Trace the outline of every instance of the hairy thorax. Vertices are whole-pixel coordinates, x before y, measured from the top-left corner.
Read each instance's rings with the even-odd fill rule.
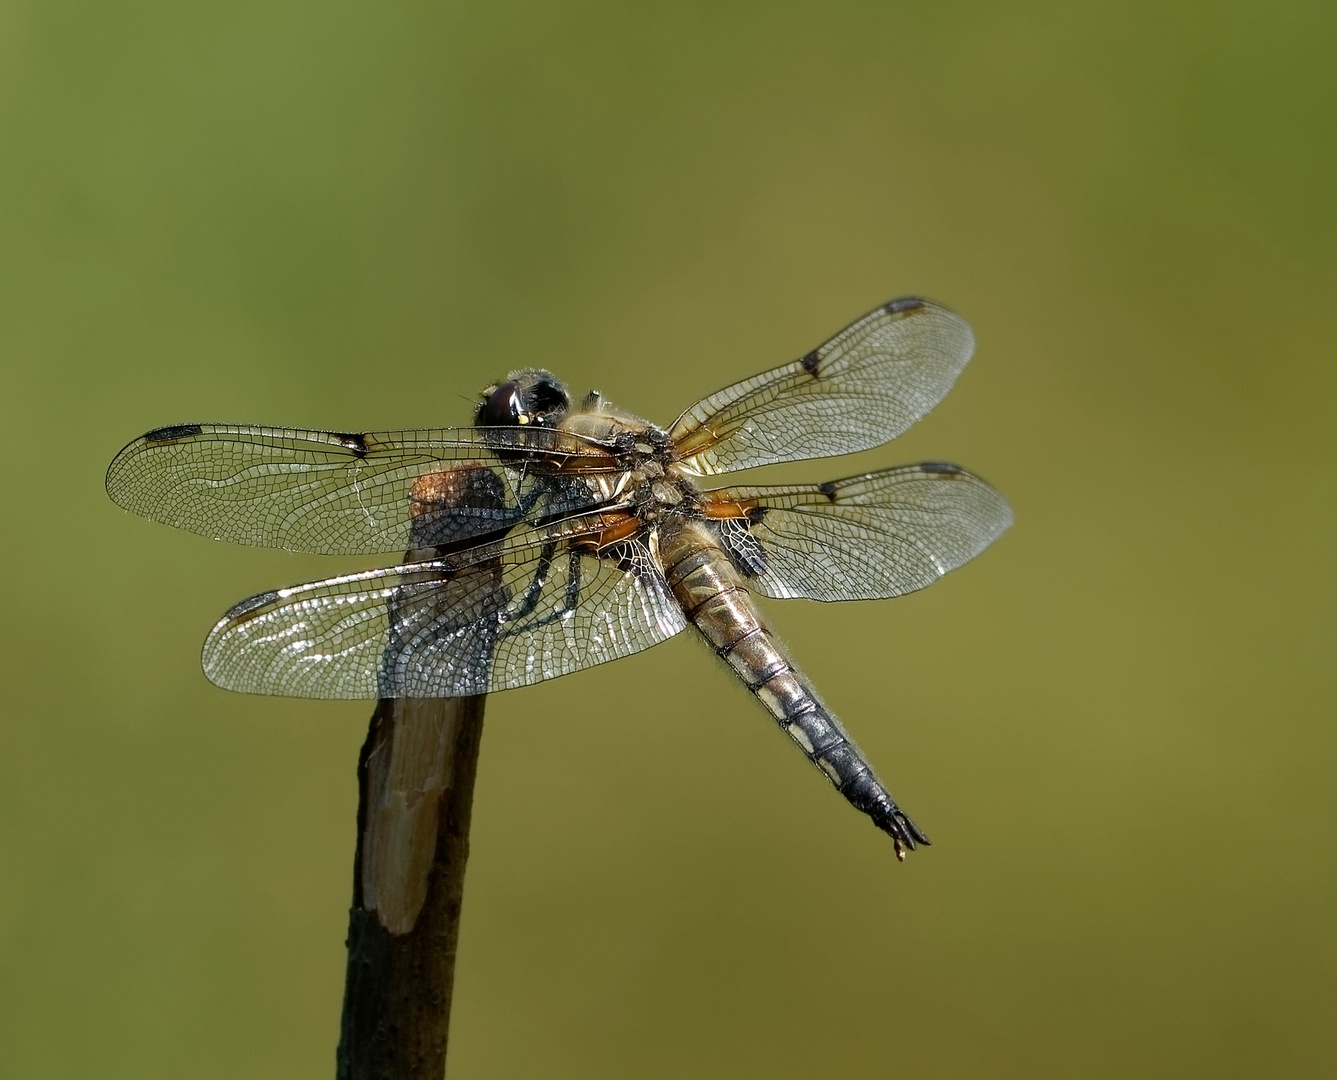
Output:
[[[692,477],[678,460],[666,432],[642,418],[615,410],[595,397],[579,410],[574,410],[561,420],[560,427],[566,431],[616,447],[625,469],[586,477],[592,491],[611,502],[619,503],[644,524],[655,524],[668,516],[696,510],[700,503],[700,493]]]

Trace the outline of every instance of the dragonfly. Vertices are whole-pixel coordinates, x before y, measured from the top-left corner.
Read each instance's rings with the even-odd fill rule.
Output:
[[[771,628],[756,597],[841,601],[890,598],[923,588],[987,548],[1014,520],[1006,500],[979,477],[952,463],[922,462],[816,484],[707,487],[707,478],[744,469],[866,451],[900,435],[942,400],[972,355],[975,340],[965,319],[920,297],[882,304],[797,360],[733,384],[695,403],[665,429],[612,406],[596,391],[575,402],[557,377],[542,369],[519,370],[481,393],[472,426],[422,430],[343,432],[208,423],[155,428],[122,449],[110,464],[105,486],[113,501],[136,514],[221,541],[333,555],[402,553],[397,564],[260,593],[228,609],[208,634],[201,653],[204,672],[217,686],[243,692],[321,698],[444,698],[491,693],[547,680],[638,652],[693,627],[839,793],[892,839],[898,859],[930,839],[897,803]]]

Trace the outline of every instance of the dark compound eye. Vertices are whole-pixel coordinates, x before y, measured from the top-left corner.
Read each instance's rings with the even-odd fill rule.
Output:
[[[540,370],[528,370],[516,373],[506,382],[492,389],[478,408],[475,422],[480,426],[508,426],[545,425],[557,422],[569,409],[569,399],[563,386],[550,373]]]
[[[523,413],[523,406],[517,382],[507,382],[494,389],[479,407],[476,416],[476,423],[480,426],[492,426],[515,425],[519,423],[519,418]]]
[[[562,385],[549,377],[540,376],[526,393],[526,402],[530,411],[537,417],[542,417],[556,413],[564,413],[569,407],[569,399]]]

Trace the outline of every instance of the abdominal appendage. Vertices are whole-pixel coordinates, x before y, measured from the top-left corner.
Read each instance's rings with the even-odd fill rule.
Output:
[[[852,805],[870,816],[876,825],[892,837],[900,860],[919,843],[928,844],[928,838],[897,805],[833,715],[826,709],[807,680],[792,664],[762,620],[741,577],[720,549],[684,543],[678,553],[684,556],[675,564],[670,550],[664,561],[669,583],[691,621],[776,720]]]

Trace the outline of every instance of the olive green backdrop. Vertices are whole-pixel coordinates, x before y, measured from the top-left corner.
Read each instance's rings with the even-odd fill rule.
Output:
[[[0,532],[5,616],[0,631],[0,1075],[16,1078],[321,1078],[333,1073],[354,831],[354,765],[370,706],[251,698],[216,691],[198,671],[198,647],[216,615],[246,594],[367,564],[226,547],[127,516],[104,498],[102,471],[119,446],[153,425],[210,418],[349,429],[467,423],[476,390],[510,368],[539,363],[661,423],[721,384],[795,357],[886,297],[921,292],[960,310],[977,330],[977,356],[941,407],[896,445],[852,459],[772,470],[771,477],[818,479],[927,457],[963,462],[1009,495],[1018,523],[991,551],[929,591],[893,603],[769,605],[779,631],[935,845],[898,866],[886,839],[844,804],[703,648],[686,637],[617,664],[491,699],[484,738],[452,1036],[453,1077],[1321,1077],[1337,1073],[1337,796],[1334,792],[1334,287],[1337,283],[1337,10],[1331,3],[447,3],[7,2],[0,7]]]

